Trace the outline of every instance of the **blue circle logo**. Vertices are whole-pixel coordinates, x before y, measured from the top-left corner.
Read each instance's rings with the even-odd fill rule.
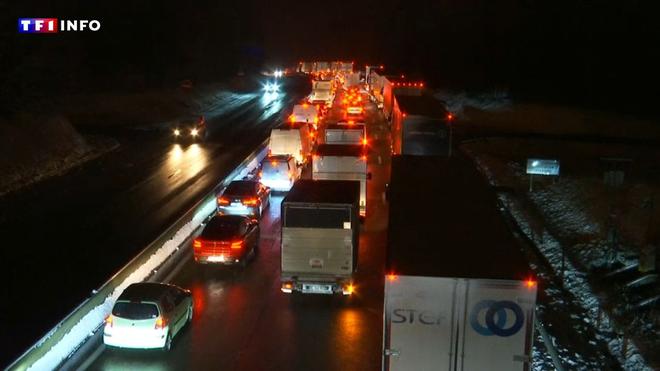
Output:
[[[524,314],[522,309],[519,305],[512,301],[505,301],[483,300],[475,305],[471,311],[469,320],[472,327],[476,332],[484,336],[490,336],[494,335],[502,337],[506,337],[514,335],[522,328],[524,321]],[[507,321],[507,310],[511,311],[515,317],[514,323],[510,327],[505,328]],[[479,322],[479,315],[485,309],[485,326]]]

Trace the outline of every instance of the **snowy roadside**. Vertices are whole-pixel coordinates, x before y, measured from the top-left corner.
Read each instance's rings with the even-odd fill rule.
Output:
[[[71,152],[70,154],[60,158],[55,157],[41,163],[37,166],[24,167],[21,171],[10,174],[5,174],[2,183],[0,190],[0,197],[29,186],[51,177],[64,175],[69,171],[88,162],[92,161],[118,148],[121,144],[112,138],[97,136],[85,136],[86,145],[84,149]]]
[[[575,331],[582,336],[593,336],[588,343],[605,343],[610,354],[616,358],[624,369],[644,370],[653,368],[657,358],[652,350],[658,347],[658,328],[653,326],[653,321],[622,325],[621,316],[614,318],[609,303],[620,301],[615,292],[609,292],[594,279],[610,261],[616,262],[616,267],[629,265],[634,259],[630,247],[623,244],[613,253],[604,247],[609,245],[602,239],[602,220],[594,210],[598,210],[598,199],[588,199],[589,205],[582,205],[583,198],[579,191],[584,192],[585,184],[592,185],[593,181],[574,177],[564,177],[558,182],[544,183],[542,189],[530,194],[526,192],[527,178],[515,156],[497,156],[506,151],[501,148],[519,148],[511,143],[496,143],[498,150],[490,152],[488,146],[474,141],[464,145],[462,149],[475,161],[480,169],[493,185],[509,191],[499,193],[500,200],[525,235],[535,244],[556,277],[563,277],[563,288],[572,294],[573,303],[558,298],[551,287],[545,289],[555,310],[576,304],[580,313],[571,313],[567,326],[583,322]],[[569,348],[561,352],[566,365],[577,368],[593,368],[594,364],[573,364],[579,354],[571,354]],[[595,197],[600,194],[587,186],[590,196]],[[555,328],[548,331],[563,331]],[[631,218],[638,216],[631,213]]]

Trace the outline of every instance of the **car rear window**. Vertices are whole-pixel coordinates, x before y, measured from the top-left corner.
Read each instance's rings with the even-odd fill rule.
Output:
[[[344,223],[351,221],[350,213],[348,209],[328,209],[288,207],[290,208],[286,208],[285,223],[285,227],[302,228],[317,228],[340,229],[344,229]]]
[[[131,302],[117,302],[114,306],[112,312],[113,315],[121,318],[135,320],[142,320],[155,318],[159,316],[159,313],[157,305],[153,303]]]
[[[224,192],[225,195],[238,196],[249,196],[255,194],[255,183],[248,181],[234,181],[228,186]]]
[[[209,240],[224,240],[239,236],[242,229],[241,227],[242,221],[237,218],[212,218],[201,233],[201,238]]]

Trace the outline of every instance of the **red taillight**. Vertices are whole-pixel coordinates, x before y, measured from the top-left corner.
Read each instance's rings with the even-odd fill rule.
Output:
[[[155,329],[164,329],[167,325],[167,321],[162,317],[158,317],[156,320],[155,325]]]
[[[241,249],[243,246],[243,241],[235,241],[231,243],[231,249]]]
[[[289,119],[291,123],[294,123],[295,121],[295,117],[293,114],[289,116]]]
[[[368,143],[367,139],[365,138],[362,139],[362,144],[366,146]]]
[[[105,319],[105,324],[109,326],[109,327],[113,327],[113,317],[112,315],[108,315]]]
[[[224,206],[228,206],[230,203],[229,199],[225,197],[218,197],[217,201],[218,205]]]
[[[395,274],[388,274],[387,277],[388,280],[392,282],[397,280],[397,275]]]
[[[251,199],[246,199],[242,200],[243,205],[250,206],[256,206],[258,202],[258,199],[256,198],[249,198]]]
[[[531,279],[526,280],[525,283],[528,288],[532,288],[536,286],[537,282],[534,280],[530,278]]]
[[[448,113],[447,116],[448,121],[452,121],[454,117],[451,113]]]

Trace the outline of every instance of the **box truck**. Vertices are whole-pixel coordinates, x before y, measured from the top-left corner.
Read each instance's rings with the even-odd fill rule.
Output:
[[[450,122],[452,117],[445,107],[444,102],[427,95],[403,95],[395,94],[393,105],[391,130],[392,140],[392,150],[394,154],[433,155],[449,155],[451,146]]]
[[[297,292],[315,294],[337,294],[350,295],[353,291],[353,275],[358,265],[359,232],[360,224],[358,215],[360,186],[358,181],[332,181],[298,180],[283,200],[281,208],[282,227],[281,232],[281,290],[286,293]]]
[[[290,123],[305,123],[313,125],[315,128],[318,124],[319,120],[319,111],[316,106],[305,103],[300,105],[294,105],[292,114],[289,117]]]
[[[498,211],[495,196],[485,182],[467,160],[458,161],[437,156],[393,156],[391,181],[388,186],[389,218],[384,303],[383,338],[383,370],[522,370],[531,370],[535,302],[537,288],[529,267],[518,245]]]
[[[367,171],[367,159],[365,147],[359,144],[319,144],[314,152],[312,162],[312,179],[317,180],[351,180],[358,181],[360,185],[359,211],[360,217],[365,217],[367,209],[367,180],[371,178],[371,174]]]
[[[357,123],[340,122],[333,124],[328,124],[324,126],[324,144],[344,144],[365,145],[367,144],[365,127],[364,123]]]
[[[271,130],[269,142],[269,155],[290,155],[294,157],[298,165],[304,164],[311,153],[312,145],[312,139],[310,135],[309,125],[305,123],[284,124],[280,127]]]
[[[332,87],[332,81],[326,80],[314,80],[312,86],[312,92],[309,97],[309,102],[313,104],[324,104],[328,106],[331,106],[334,99],[334,95]]]

